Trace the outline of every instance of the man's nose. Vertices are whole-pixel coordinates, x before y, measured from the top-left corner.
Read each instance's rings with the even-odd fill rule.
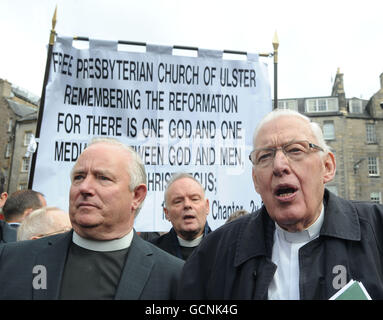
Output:
[[[190,208],[192,203],[191,199],[187,198],[185,198],[184,203],[184,207],[186,208]]]
[[[290,173],[290,164],[289,160],[285,154],[281,149],[277,149],[275,155],[273,162],[273,174],[277,176],[281,176],[281,175]]]
[[[89,175],[84,178],[79,187],[79,190],[82,195],[90,195],[94,193],[94,179],[90,176]]]

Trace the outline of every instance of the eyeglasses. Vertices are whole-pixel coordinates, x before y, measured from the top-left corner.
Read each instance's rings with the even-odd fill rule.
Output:
[[[277,148],[265,148],[255,149],[250,153],[249,158],[253,165],[261,167],[266,167],[271,164],[275,157],[277,150],[281,150],[287,158],[293,161],[299,161],[306,157],[312,148],[313,149],[321,151],[324,151],[323,148],[308,141],[304,140],[305,141],[294,141]]]

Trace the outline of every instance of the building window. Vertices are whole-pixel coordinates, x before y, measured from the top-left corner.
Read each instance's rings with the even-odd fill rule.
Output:
[[[7,131],[8,133],[12,132],[13,120],[14,119],[9,119],[8,122],[8,130]]]
[[[305,104],[305,111],[310,113],[311,112],[331,112],[338,111],[338,99],[336,98],[318,98],[314,99],[306,99]]]
[[[334,140],[335,138],[335,130],[333,121],[325,121],[323,125],[323,135],[325,140]]]
[[[28,187],[26,183],[21,183],[23,184],[19,184],[18,190],[24,190],[28,189]]]
[[[370,200],[375,203],[381,204],[382,202],[381,192],[373,192],[371,193],[370,194]]]
[[[379,176],[379,172],[378,159],[377,157],[368,157],[368,170],[369,176]]]
[[[11,143],[7,143],[5,153],[5,158],[9,158],[11,155]]]
[[[24,137],[24,146],[28,146],[30,142],[33,135],[34,134],[30,131],[26,131],[28,132],[25,132]]]
[[[366,126],[366,137],[367,143],[377,143],[376,133],[376,129],[375,124],[371,123],[367,123]]]
[[[27,172],[29,171],[30,157],[24,157],[22,161],[22,165],[21,170],[23,172]]]
[[[362,101],[357,99],[351,99],[349,102],[349,107],[350,113],[362,113]]]
[[[278,109],[288,109],[298,111],[298,101],[296,100],[279,100],[278,103]]]

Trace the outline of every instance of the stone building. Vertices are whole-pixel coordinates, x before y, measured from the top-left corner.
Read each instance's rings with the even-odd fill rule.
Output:
[[[336,178],[325,187],[342,197],[352,200],[364,200],[382,203],[383,178],[381,170],[383,170],[383,72],[380,76],[380,89],[368,100],[356,98],[346,98],[343,82],[343,74],[338,70],[330,96],[289,99],[279,99],[278,108],[294,109],[308,116],[322,127],[325,139],[335,155],[337,163]]]
[[[30,162],[31,158],[26,156],[27,147],[32,136],[35,132],[38,114],[39,98],[26,91],[15,86],[5,80],[0,79],[0,174],[0,182],[3,186],[4,191],[11,193],[17,190],[27,188]]]

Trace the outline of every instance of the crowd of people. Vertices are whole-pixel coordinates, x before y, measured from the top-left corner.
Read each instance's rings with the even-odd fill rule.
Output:
[[[334,155],[326,144],[320,127],[302,114],[289,110],[275,110],[266,115],[254,130],[253,149],[249,157],[252,164],[252,177],[255,190],[262,197],[262,207],[254,212],[236,211],[224,225],[213,231],[208,226],[209,201],[200,182],[191,175],[183,172],[175,173],[167,184],[164,194],[164,214],[172,228],[166,233],[157,234],[137,233],[134,229],[134,223],[148,192],[145,168],[138,154],[130,147],[113,138],[93,138],[77,160],[72,170],[68,212],[55,207],[48,207],[43,194],[32,190],[18,191],[10,195],[1,190],[0,205],[3,209],[4,221],[0,220],[0,299],[104,299],[157,300],[179,299],[190,300],[263,299],[276,300],[329,299],[352,279],[361,282],[372,299],[383,299],[383,204],[345,200],[328,191],[324,186],[335,177],[336,163]]]

